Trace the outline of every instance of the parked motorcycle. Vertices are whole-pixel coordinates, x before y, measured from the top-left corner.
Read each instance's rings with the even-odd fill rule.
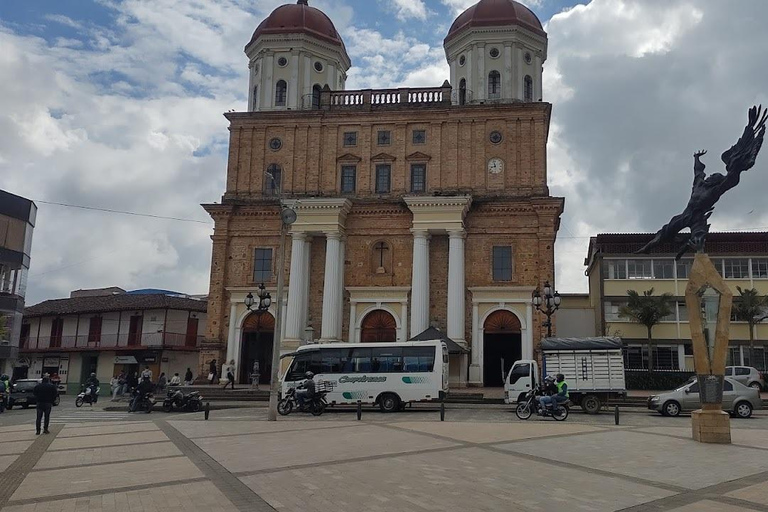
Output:
[[[552,417],[557,421],[563,421],[568,417],[569,411],[569,401],[558,405],[557,409],[543,408],[537,398],[543,395],[542,389],[538,387],[527,392],[523,401],[519,402],[515,411],[517,417],[522,420],[528,420],[534,412],[543,417]]]
[[[179,389],[168,390],[162,406],[164,412],[170,412],[174,409],[186,411],[197,412],[202,409],[202,397],[196,390],[186,395]]]
[[[76,407],[81,407],[85,402],[92,405],[97,402],[98,396],[100,389],[99,387],[96,387],[94,391],[91,386],[83,386],[81,391],[76,398],[75,403]]]
[[[134,412],[134,409],[132,409],[132,405],[135,399],[139,401],[136,405],[135,412],[143,411],[147,413],[151,413],[156,401],[152,393],[148,393],[143,396],[139,397],[134,393],[133,400],[130,401],[128,407],[129,412]]]
[[[327,394],[327,390],[316,391],[314,396],[310,398],[306,398],[303,406],[299,406],[299,403],[296,397],[296,388],[291,388],[286,392],[286,396],[279,401],[277,408],[279,414],[284,416],[289,414],[295,409],[299,412],[309,412],[315,416],[320,416],[324,411],[328,404],[325,398]]]

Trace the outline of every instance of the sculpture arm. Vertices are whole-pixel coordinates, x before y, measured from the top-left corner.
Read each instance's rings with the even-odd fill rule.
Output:
[[[702,150],[694,153],[694,180],[703,180],[705,177],[705,164],[699,159],[708,152],[706,150]]]

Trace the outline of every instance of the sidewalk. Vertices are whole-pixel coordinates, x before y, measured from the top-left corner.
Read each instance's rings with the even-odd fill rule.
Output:
[[[354,421],[354,415],[290,416],[267,423],[265,408],[254,408],[244,417],[219,414],[211,421],[154,419],[128,424],[55,425],[50,435],[35,436],[27,426],[0,427],[0,511],[9,512],[98,511],[102,512],[183,510],[340,512],[427,511],[464,512],[510,510],[596,511],[631,510],[708,511],[765,510],[768,499],[768,418],[763,417],[733,431],[734,445],[701,445],[690,440],[690,422],[681,419],[658,426],[616,426],[542,420],[439,422],[437,416],[368,414],[368,420]]]

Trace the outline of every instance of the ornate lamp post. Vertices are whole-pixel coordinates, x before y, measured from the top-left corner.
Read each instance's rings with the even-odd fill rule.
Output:
[[[561,298],[558,292],[553,290],[553,289],[547,280],[543,289],[543,293],[537,288],[533,291],[532,298],[532,302],[536,309],[546,315],[547,319],[542,325],[547,327],[547,337],[552,337],[552,325],[551,316],[559,309],[561,302]]]
[[[256,292],[259,302],[255,309],[256,311],[260,313],[268,310],[272,302],[270,293],[265,288],[263,283],[259,285],[259,286]],[[255,299],[252,293],[249,293],[246,297],[244,302],[247,309],[250,311],[254,310]]]

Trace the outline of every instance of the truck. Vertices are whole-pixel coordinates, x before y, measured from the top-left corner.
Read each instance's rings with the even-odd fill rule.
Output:
[[[543,339],[540,346],[541,352],[542,368],[540,373],[537,361],[531,360],[519,360],[514,363],[505,380],[505,404],[515,404],[524,399],[526,393],[542,382],[540,376],[563,374],[566,379],[571,402],[580,406],[587,414],[598,414],[607,401],[626,397],[626,388],[621,339],[615,337],[564,338],[551,337]]]

